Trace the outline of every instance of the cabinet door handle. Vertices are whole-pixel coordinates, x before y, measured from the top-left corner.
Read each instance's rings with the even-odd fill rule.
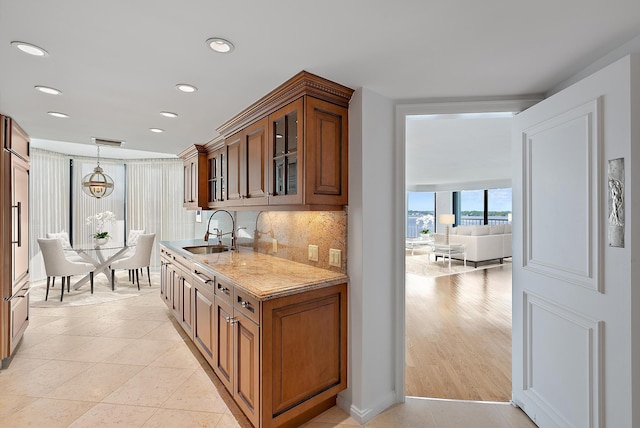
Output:
[[[249,302],[240,300],[239,302],[242,307],[244,308],[248,308],[250,307],[250,303]]]
[[[25,290],[24,294],[20,295],[16,294],[8,298],[5,297],[4,300],[5,302],[9,302],[13,300],[15,298],[25,298],[29,295],[31,291],[31,287],[30,287]]]
[[[206,284],[212,283],[213,281],[201,273],[196,270],[195,272],[194,270],[195,275]]]
[[[10,206],[13,208],[17,208],[17,240],[15,241],[11,241],[12,244],[17,244],[18,247],[21,247],[22,235],[22,229],[21,225],[22,215],[21,203],[20,201],[15,205]]]
[[[225,321],[231,325],[233,325],[237,323],[237,319],[236,319],[232,317],[225,317]]]

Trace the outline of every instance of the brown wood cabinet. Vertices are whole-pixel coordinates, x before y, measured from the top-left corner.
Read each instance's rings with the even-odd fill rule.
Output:
[[[199,173],[208,184],[208,208],[228,207],[239,210],[264,208],[298,210],[341,210],[348,202],[348,106],[353,90],[303,71],[252,105],[218,128],[225,147],[219,149],[216,144],[208,144],[208,157],[207,170]],[[193,181],[193,169],[185,165],[185,183],[189,180]],[[185,201],[185,207],[195,209],[193,203]],[[191,182],[185,189],[192,192]]]
[[[191,273],[192,267],[190,263],[182,257],[175,255],[162,246],[161,251],[161,296],[168,308],[172,310],[176,318],[189,337],[193,339],[193,322],[194,292],[193,281]]]
[[[291,204],[339,206],[348,204],[348,109],[310,96],[305,96],[269,115],[270,129],[269,142],[271,162],[269,205],[287,205]]]
[[[181,272],[176,276],[187,276],[184,266],[191,266],[191,294],[183,287],[174,288],[174,293],[182,293],[176,306],[182,310],[172,310],[186,332],[185,319],[190,312],[192,319],[192,340],[253,425],[257,427],[297,427],[334,405],[338,393],[346,388],[347,378],[347,301],[346,284],[334,285],[277,298],[260,300],[240,287],[232,284],[215,273],[215,269],[204,272],[187,260],[161,246],[162,257],[165,261],[161,278],[161,294],[165,302],[172,301],[167,296],[170,284],[176,277],[170,270]],[[193,311],[188,311],[185,302],[190,298]]]
[[[262,344],[262,415],[263,427],[298,426],[307,420],[310,414],[314,415],[335,405],[335,396],[346,387],[347,371],[347,308],[346,283],[262,302]]]
[[[179,154],[183,161],[184,184],[183,187],[183,206],[188,209],[201,209],[207,206],[207,151],[204,146],[194,145],[189,147]]]
[[[207,172],[208,176],[207,187],[207,193],[208,197],[207,206],[210,208],[222,207],[226,198],[227,167],[226,158],[226,147],[224,147],[224,140],[221,145],[210,151],[207,157]]]
[[[225,139],[225,148],[223,152],[227,160],[226,165],[221,163],[222,168],[226,167],[222,174],[227,176],[227,187],[226,197],[216,204],[210,204],[210,207],[224,206],[231,207],[256,206],[263,206],[268,204],[267,176],[268,161],[267,118],[266,118],[236,133]]]
[[[181,294],[180,299],[180,322],[183,328],[189,336],[193,339],[193,316],[194,294],[194,289],[192,285],[192,277],[187,271],[181,271],[178,277],[179,285],[179,289]]]
[[[221,205],[224,206],[238,207],[242,206],[242,199],[243,195],[242,186],[242,145],[245,132],[241,131],[225,139],[225,149],[227,162],[226,166],[227,178],[227,192],[226,197]]]
[[[267,185],[268,179],[268,143],[267,128],[268,120],[265,118],[246,128],[243,132],[242,157],[241,168],[241,184],[243,203],[244,206],[267,205],[269,202]]]
[[[193,340],[196,345],[209,364],[213,366],[213,353],[215,341],[214,328],[214,317],[215,313],[213,288],[214,286],[214,279],[207,275],[195,270],[193,277],[194,286],[193,291]]]
[[[30,168],[29,149],[30,144],[29,137],[15,121],[8,117],[0,115],[0,242],[2,257],[0,269],[0,364],[5,367],[29,324],[29,289],[30,285],[29,266],[29,175]]]
[[[216,289],[222,291],[216,295],[216,304],[215,329],[217,333],[217,352],[213,368],[238,405],[253,424],[259,427],[259,395],[260,378],[259,363],[260,339],[259,324],[248,317],[238,308],[232,302],[240,298],[240,302],[246,302],[241,296],[241,292],[236,293],[234,287],[218,280]]]

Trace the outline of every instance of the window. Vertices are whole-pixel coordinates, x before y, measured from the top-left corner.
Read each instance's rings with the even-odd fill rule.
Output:
[[[408,192],[407,199],[407,205],[408,209],[406,227],[406,237],[415,237],[419,236],[421,230],[428,229],[435,234],[435,192]]]
[[[499,224],[508,222],[508,214],[512,212],[512,188],[507,188],[505,189],[488,189],[487,206],[488,224]]]
[[[472,191],[463,191],[459,192],[460,196],[459,213],[456,217],[456,225],[480,225],[485,224],[484,219],[485,210],[484,203],[484,190],[474,190]]]
[[[509,222],[508,217],[512,210],[512,191],[509,187],[502,189],[493,189],[462,191],[454,192],[453,196],[454,200],[454,211],[456,215],[456,225],[472,225],[499,224]]]

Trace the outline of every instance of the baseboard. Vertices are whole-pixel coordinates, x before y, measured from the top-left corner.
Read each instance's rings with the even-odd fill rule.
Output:
[[[361,409],[356,406],[340,394],[338,395],[336,404],[360,424],[364,424],[393,405],[397,403],[395,391],[391,391],[367,408]]]

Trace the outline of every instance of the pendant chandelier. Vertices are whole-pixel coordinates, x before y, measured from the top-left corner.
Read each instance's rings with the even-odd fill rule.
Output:
[[[114,184],[113,180],[109,175],[105,174],[100,166],[100,147],[98,144],[97,149],[97,165],[94,169],[93,172],[88,174],[83,178],[81,183],[83,192],[89,196],[99,199],[110,195],[114,189]]]

